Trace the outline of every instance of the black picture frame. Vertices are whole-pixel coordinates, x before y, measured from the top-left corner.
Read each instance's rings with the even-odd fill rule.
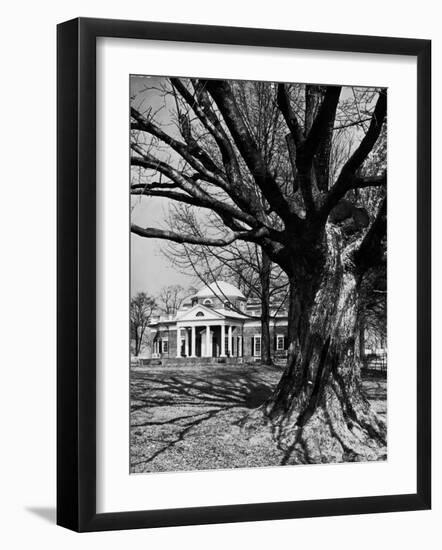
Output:
[[[430,274],[430,234],[431,64],[431,44],[430,40],[332,34],[149,22],[80,18],[58,24],[57,133],[58,220],[57,311],[58,318],[57,387],[57,524],[78,532],[293,518],[419,510],[429,509],[431,504],[431,481]],[[417,380],[417,493],[367,497],[217,506],[108,513],[96,513],[96,240],[96,41],[97,37],[110,37],[301,49],[414,56],[417,60]]]

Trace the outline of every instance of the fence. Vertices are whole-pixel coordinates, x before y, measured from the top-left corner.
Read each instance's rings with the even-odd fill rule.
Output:
[[[364,358],[362,359],[363,363],[363,368],[369,370],[373,370],[382,372],[386,372],[387,368],[387,353],[384,349],[382,351],[365,354]]]

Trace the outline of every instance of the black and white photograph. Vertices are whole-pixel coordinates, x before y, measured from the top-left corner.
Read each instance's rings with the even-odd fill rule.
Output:
[[[387,460],[387,346],[386,342],[387,264],[387,89],[368,87],[130,75],[131,334],[130,473],[184,471]]]

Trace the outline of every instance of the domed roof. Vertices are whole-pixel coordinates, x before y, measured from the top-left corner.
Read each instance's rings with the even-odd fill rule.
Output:
[[[204,287],[196,293],[194,297],[199,298],[203,298],[215,296],[222,300],[222,299],[227,298],[235,298],[246,299],[242,292],[238,288],[231,284],[223,281],[215,281],[209,285]]]

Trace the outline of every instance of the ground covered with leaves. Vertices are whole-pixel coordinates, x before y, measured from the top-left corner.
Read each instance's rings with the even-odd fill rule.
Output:
[[[197,367],[167,367],[157,366],[144,369],[133,369],[131,373],[131,446],[130,453],[132,473],[168,471],[199,470],[280,465],[284,463],[284,453],[274,442],[270,430],[261,432],[259,437],[245,437],[241,425],[249,413],[267,399],[280,379],[282,368],[259,365],[210,365]],[[385,417],[386,413],[386,379],[378,373],[371,371],[364,376],[364,389],[375,411]]]

